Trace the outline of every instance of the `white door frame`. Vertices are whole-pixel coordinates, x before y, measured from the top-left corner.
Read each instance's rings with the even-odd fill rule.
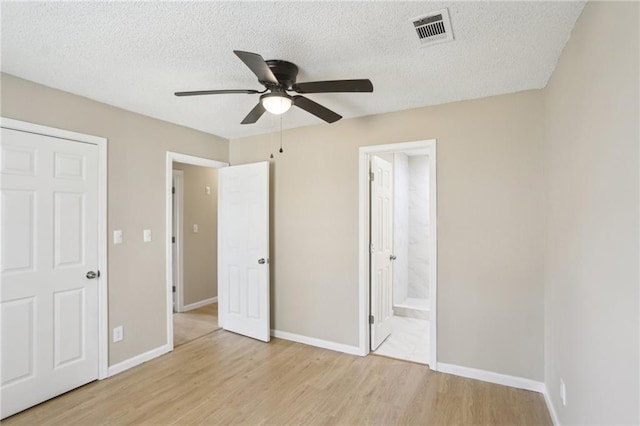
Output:
[[[173,307],[172,284],[173,279],[172,252],[172,243],[171,239],[172,233],[172,193],[173,161],[198,166],[213,168],[220,168],[229,166],[229,163],[185,154],[167,151],[166,156],[165,185],[165,220],[166,252],[165,256],[166,274],[165,278],[166,304],[166,320],[167,342],[170,351],[174,349],[173,338]]]
[[[370,250],[369,215],[369,183],[370,159],[372,155],[379,154],[410,151],[423,153],[429,155],[430,201],[430,224],[429,261],[430,269],[429,273],[430,305],[430,349],[429,366],[432,370],[437,371],[437,243],[437,206],[436,139],[425,140],[360,147],[359,152],[359,317],[359,349],[360,355],[366,356],[370,351],[369,317],[370,313],[370,263],[369,254]]]
[[[184,312],[184,297],[183,282],[184,278],[183,261],[183,232],[184,184],[184,172],[181,170],[172,170],[173,185],[175,192],[172,197],[176,207],[172,211],[175,215],[175,229],[173,229],[173,217],[172,220],[172,236],[175,236],[176,264],[177,265],[176,278],[174,284],[176,287],[176,302],[175,304],[176,312]]]
[[[86,143],[96,145],[98,149],[98,231],[97,235],[98,259],[98,269],[100,273],[97,284],[98,288],[98,380],[108,378],[108,273],[107,248],[107,139],[100,137],[73,132],[65,130],[7,118],[0,117],[0,127],[20,131],[82,143]]]

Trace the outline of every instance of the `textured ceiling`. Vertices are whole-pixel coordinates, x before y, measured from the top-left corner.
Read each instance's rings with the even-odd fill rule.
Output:
[[[233,49],[259,53],[266,59],[283,59],[296,63],[300,69],[298,81],[369,78],[374,84],[374,93],[306,95],[347,118],[545,87],[585,2],[270,2],[1,2],[1,71],[55,88],[231,139],[278,130],[279,119],[266,113],[255,125],[243,125],[239,123],[257,102],[259,95],[222,95],[176,98],[173,91],[216,89],[263,89],[250,71],[233,53]],[[455,41],[421,48],[409,19],[448,7]],[[283,128],[320,124],[330,125],[294,107],[282,119]]]

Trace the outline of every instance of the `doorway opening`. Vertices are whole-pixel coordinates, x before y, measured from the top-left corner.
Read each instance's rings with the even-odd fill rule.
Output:
[[[436,159],[435,140],[429,140],[360,148],[360,159],[360,347],[363,354],[372,353],[426,364],[436,370],[436,277]]]
[[[218,228],[217,211],[218,169],[229,165],[226,163],[187,155],[167,152],[167,221],[166,225],[167,247],[167,340],[172,348],[193,340],[218,329],[218,283],[217,262]]]

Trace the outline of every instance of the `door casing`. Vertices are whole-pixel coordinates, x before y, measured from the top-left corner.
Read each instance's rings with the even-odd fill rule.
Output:
[[[98,150],[98,231],[97,235],[98,241],[98,269],[100,273],[98,280],[98,379],[102,380],[108,377],[108,295],[107,230],[107,139],[99,137],[31,123],[18,120],[0,117],[0,126],[3,128],[37,134],[45,136],[63,139],[80,143],[89,143],[97,146]]]
[[[429,273],[430,287],[430,347],[429,366],[433,371],[438,371],[437,360],[437,224],[436,139],[425,140],[359,147],[359,297],[359,328],[359,354],[365,357],[370,351],[370,329],[369,325],[370,305],[370,224],[369,211],[370,205],[369,178],[371,155],[408,151],[429,155],[430,203],[430,236],[429,249],[430,269]]]
[[[173,187],[175,191],[172,195],[173,202],[172,237],[175,237],[175,242],[171,249],[175,248],[176,263],[176,267],[173,272],[175,276],[172,284],[176,287],[175,296],[175,312],[183,312],[184,308],[184,290],[183,286],[184,274],[183,264],[184,266],[183,234],[184,184],[184,172],[180,170],[172,170],[173,180]]]

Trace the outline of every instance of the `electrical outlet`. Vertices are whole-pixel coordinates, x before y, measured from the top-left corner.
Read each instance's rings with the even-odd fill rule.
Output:
[[[117,342],[122,341],[124,337],[123,332],[123,326],[118,326],[113,329],[113,342]]]
[[[566,387],[564,382],[563,379],[560,379],[560,396],[563,406],[566,406],[567,404]]]

